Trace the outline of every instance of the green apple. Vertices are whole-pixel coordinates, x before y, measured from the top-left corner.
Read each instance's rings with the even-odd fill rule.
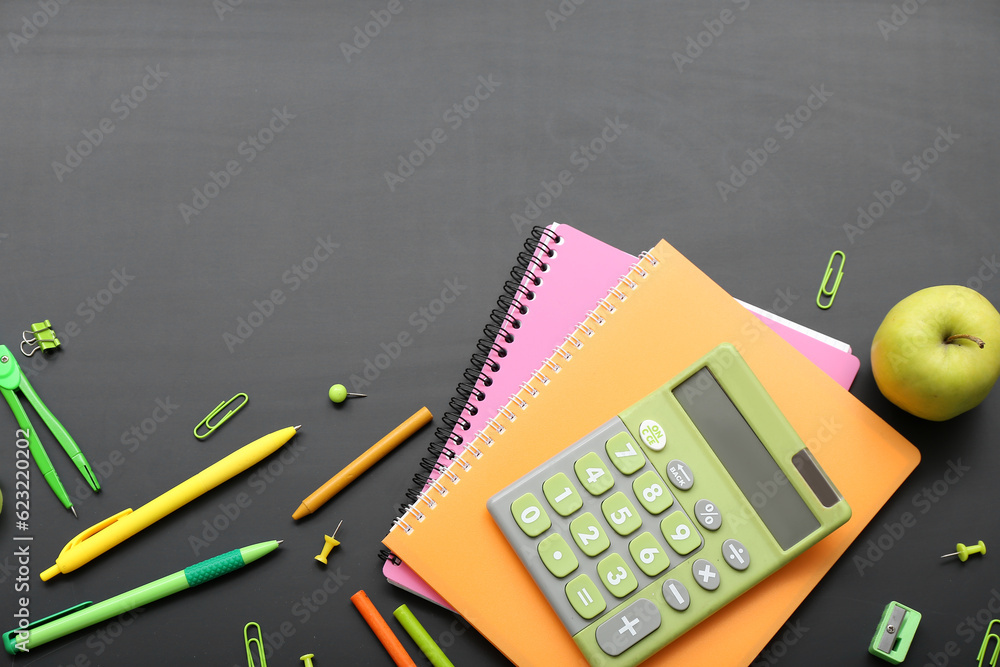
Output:
[[[874,377],[882,394],[897,406],[916,416],[933,421],[944,421],[972,409],[984,400],[1000,375],[1000,314],[986,298],[972,289],[957,285],[943,285],[923,289],[903,299],[890,310],[876,332],[871,346],[871,360]]]

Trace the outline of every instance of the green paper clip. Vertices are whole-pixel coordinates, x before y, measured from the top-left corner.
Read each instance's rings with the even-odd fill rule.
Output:
[[[990,667],[996,667],[998,659],[1000,656],[1000,636],[991,632],[994,623],[1000,623],[1000,619],[992,619],[987,627],[985,636],[977,657],[978,659],[978,667],[983,667],[983,660],[986,654],[986,651],[991,639],[997,639],[997,644],[993,652],[992,660],[988,663]]]
[[[200,422],[196,426],[193,432],[195,437],[201,440],[205,439],[228,420],[248,403],[248,395],[242,392],[237,394],[230,399],[221,403]],[[218,415],[222,410],[230,405],[242,397],[243,401],[240,404],[230,410],[217,422],[213,425],[209,423],[211,419]],[[206,432],[199,434],[198,430],[203,426],[206,428]]]
[[[844,273],[843,269],[846,262],[845,254],[841,251],[837,250],[832,253],[820,288],[816,300],[817,306],[822,309],[827,309],[831,307]],[[831,276],[834,270],[833,266],[838,254],[840,257],[840,264],[832,288],[828,287]],[[824,306],[822,301],[825,296],[828,300]]]
[[[257,622],[251,621],[244,626],[244,638],[247,655],[248,667],[266,667],[267,663],[265,653],[264,646],[262,642],[263,634],[259,624]],[[251,636],[251,629],[255,629],[257,636]],[[254,655],[256,652],[257,658],[256,662]]]
[[[904,660],[922,616],[920,613],[893,600],[885,607],[878,626],[869,647],[869,653],[897,666]]]

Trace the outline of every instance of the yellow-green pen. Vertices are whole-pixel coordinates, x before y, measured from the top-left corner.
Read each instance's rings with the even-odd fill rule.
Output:
[[[398,607],[392,614],[396,618],[434,667],[455,667],[452,663],[438,646],[405,604]]]

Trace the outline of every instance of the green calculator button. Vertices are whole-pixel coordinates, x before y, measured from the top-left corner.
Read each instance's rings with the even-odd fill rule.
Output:
[[[630,475],[642,468],[645,464],[645,457],[627,432],[617,434],[608,440],[606,444],[606,450],[609,458],[617,469],[623,474]]]
[[[579,562],[566,541],[559,533],[550,535],[538,544],[538,553],[544,565],[555,576],[561,578],[566,576],[578,568]]]
[[[646,510],[652,514],[660,514],[672,505],[673,497],[662,478],[654,471],[650,470],[635,479],[632,486],[636,497]]]
[[[603,596],[596,584],[586,574],[582,574],[567,583],[565,590],[567,598],[578,614],[585,619],[591,619],[602,613],[607,606]]]
[[[512,514],[516,522],[525,534],[531,537],[537,536],[549,529],[551,525],[551,521],[540,503],[532,493],[526,493],[513,502],[511,506]]]
[[[664,549],[654,536],[649,532],[644,532],[629,543],[629,551],[637,566],[649,577],[655,577],[669,567],[670,560]]]
[[[622,492],[617,492],[602,502],[601,507],[603,513],[615,532],[622,536],[626,536],[638,530],[642,524],[641,518],[633,505]]]
[[[579,480],[591,495],[599,496],[613,486],[614,480],[611,474],[603,462],[595,452],[590,452],[575,462],[574,469]]]
[[[685,555],[702,545],[701,536],[694,528],[690,520],[680,511],[675,511],[661,521],[661,530],[670,547],[680,555]]]
[[[618,553],[612,553],[598,563],[597,570],[606,588],[617,598],[622,598],[636,589],[638,585],[636,578],[629,568],[624,559]]]
[[[586,512],[570,523],[570,530],[576,543],[585,554],[592,557],[597,555],[606,550],[610,545],[610,540],[598,521],[591,512]]]
[[[568,516],[582,507],[583,502],[580,495],[566,474],[561,472],[546,480],[543,484],[543,492],[550,505],[561,516]]]

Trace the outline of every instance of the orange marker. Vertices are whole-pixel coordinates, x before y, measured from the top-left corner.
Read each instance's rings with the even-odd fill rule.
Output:
[[[350,599],[383,645],[396,665],[400,667],[415,667],[417,666],[363,590],[358,590]]]
[[[432,415],[427,408],[423,407],[366,451],[305,499],[292,515],[295,520],[311,514],[364,472],[407,439],[422,427],[431,421]]]

